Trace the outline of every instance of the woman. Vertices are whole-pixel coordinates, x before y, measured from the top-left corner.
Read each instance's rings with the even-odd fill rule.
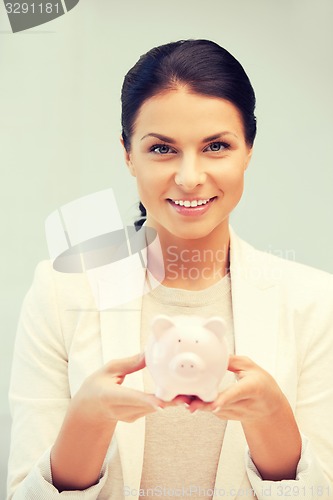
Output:
[[[333,408],[332,368],[333,344],[333,281],[330,275],[256,251],[231,232],[228,217],[241,198],[245,171],[249,163],[256,133],[255,96],[249,80],[241,65],[224,49],[208,40],[187,40],[151,49],[126,75],[122,91],[122,141],[127,166],[137,182],[145,225],[157,231],[164,262],[160,262],[148,251],[148,269],[154,274],[158,266],[165,267],[162,284],[126,308],[97,313],[85,277],[55,273],[47,262],[40,265],[24,306],[16,345],[10,394],[14,420],[9,476],[9,499],[37,498],[77,498],[100,499],[143,498],[147,496],[188,496],[192,498],[284,497],[329,498],[333,495],[333,437],[330,413]],[[152,317],[158,313],[220,315],[227,321],[229,346],[232,352],[226,377],[216,400],[207,404],[197,398],[178,396],[168,404],[155,397],[142,354],[130,355],[144,349]]]

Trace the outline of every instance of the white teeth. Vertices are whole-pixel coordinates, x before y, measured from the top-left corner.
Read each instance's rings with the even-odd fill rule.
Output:
[[[199,206],[204,205],[208,202],[209,202],[209,199],[204,199],[206,200],[191,200],[193,201],[185,200],[173,200],[173,202],[177,205],[188,207],[195,207]]]

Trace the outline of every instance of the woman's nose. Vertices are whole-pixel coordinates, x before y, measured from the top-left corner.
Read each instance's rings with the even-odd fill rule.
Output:
[[[184,189],[189,191],[194,189],[195,187],[204,183],[206,179],[206,174],[198,162],[193,158],[184,158],[179,166],[177,171],[175,175],[175,183],[180,186]]]

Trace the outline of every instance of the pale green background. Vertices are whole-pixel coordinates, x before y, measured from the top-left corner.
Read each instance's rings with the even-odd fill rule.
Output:
[[[1,430],[0,497],[3,497],[9,426],[7,392],[13,343],[20,304],[29,285],[37,262],[47,257],[43,222],[49,213],[63,204],[81,196],[113,185],[125,223],[131,221],[137,199],[134,180],[127,174],[118,140],[120,132],[120,87],[124,75],[141,54],[153,46],[182,38],[209,38],[223,45],[241,61],[249,74],[257,94],[258,135],[254,157],[246,176],[246,193],[233,219],[233,224],[239,234],[258,247],[333,272],[332,196],[333,192],[333,98],[333,0],[169,0],[165,2],[146,0],[80,0],[79,4],[68,14],[38,28],[12,35],[2,2],[0,6],[0,83],[1,253],[1,317],[0,418]]]

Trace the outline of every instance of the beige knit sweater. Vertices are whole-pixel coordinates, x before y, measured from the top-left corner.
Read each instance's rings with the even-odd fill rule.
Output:
[[[196,499],[211,498],[215,480],[216,471],[226,426],[226,422],[207,412],[198,411],[193,414],[183,407],[171,407],[155,413],[146,418],[145,454],[141,484],[141,499],[151,498],[176,497]],[[168,288],[161,285],[144,297],[142,316],[141,339],[143,349],[150,333],[149,326],[153,317],[158,314],[179,315],[199,315],[205,317],[220,315],[227,321],[227,340],[231,352],[234,352],[233,326],[230,278],[228,274],[217,283],[207,289],[196,291]],[[145,370],[145,391],[154,392],[154,384],[147,370]]]

